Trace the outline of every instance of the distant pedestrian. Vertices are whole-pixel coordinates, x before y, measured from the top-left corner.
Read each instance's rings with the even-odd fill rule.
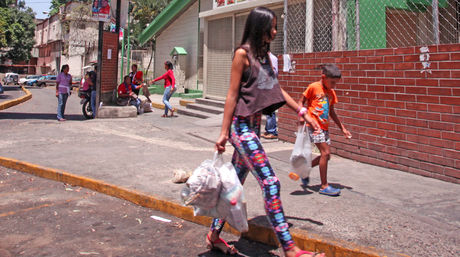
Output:
[[[56,97],[58,97],[58,101],[57,116],[58,121],[65,121],[64,115],[66,104],[68,98],[71,93],[72,78],[70,74],[69,73],[69,65],[66,64],[62,66],[60,74],[57,76],[56,81]]]
[[[89,72],[89,81],[88,79],[89,86],[91,93],[90,101],[93,114],[93,118],[96,118],[96,107],[97,89],[97,66],[94,66],[94,70]]]
[[[133,64],[131,67],[132,70],[129,74],[130,80],[131,78],[131,83],[133,87],[133,92],[137,95],[139,95],[140,91],[141,87],[142,89],[143,77],[143,73],[142,71],[138,71],[138,67],[137,64]]]
[[[277,139],[278,137],[277,126],[277,122],[276,111],[275,111],[270,114],[266,114],[266,120],[265,133],[260,136],[264,138],[267,139]],[[270,52],[269,51],[269,55],[272,65],[273,71],[275,72],[275,76],[278,77],[278,61],[277,57]]]
[[[310,126],[308,130],[310,136],[311,142],[315,144],[319,150],[321,155],[316,158],[312,161],[312,167],[319,165],[321,183],[321,187],[318,193],[327,195],[336,196],[340,194],[340,189],[329,186],[327,179],[327,174],[328,162],[330,158],[330,139],[328,130],[329,126],[329,117],[331,117],[347,138],[351,138],[351,134],[340,121],[335,111],[334,106],[338,101],[334,88],[341,77],[341,73],[337,66],[333,64],[326,64],[320,66],[322,70],[321,80],[313,83],[308,86],[299,102],[302,107],[306,102],[307,104],[308,114],[320,125],[321,129],[320,133],[314,134]],[[309,177],[301,180],[305,186],[309,183]]]
[[[301,108],[285,91],[281,89],[272,67],[270,59],[268,55],[269,45],[275,38],[277,31],[276,27],[277,19],[273,11],[264,7],[258,7],[251,11],[247,19],[241,44],[235,51],[231,69],[230,84],[225,103],[223,120],[220,135],[215,144],[215,149],[221,153],[225,151],[226,144],[228,140],[235,147],[232,162],[240,180],[243,184],[249,171],[255,176],[263,192],[264,204],[268,220],[284,251],[286,257],[321,257],[325,255],[300,250],[296,245],[289,231],[289,225],[285,217],[280,196],[280,182],[273,170],[259,139],[261,114],[271,113],[285,104],[309,122],[319,131],[319,125],[307,115],[305,108]],[[219,237],[226,220],[214,219],[206,238],[208,248],[219,250],[227,254],[235,254],[239,251]]]
[[[141,102],[136,94],[132,91],[132,87],[131,80],[129,76],[125,76],[124,78],[124,82],[118,86],[118,95],[117,104],[121,106],[125,106],[130,105],[135,106],[139,115],[140,111],[140,106]]]
[[[163,75],[151,81],[150,84],[152,84],[157,81],[162,80],[164,80],[164,87],[165,89],[163,97],[163,102],[165,106],[164,113],[161,117],[168,117],[168,110],[171,111],[171,117],[175,116],[174,115],[174,110],[169,101],[171,97],[174,93],[176,91],[176,87],[174,74],[173,69],[173,65],[170,61],[166,61],[164,65],[164,67],[166,71]]]

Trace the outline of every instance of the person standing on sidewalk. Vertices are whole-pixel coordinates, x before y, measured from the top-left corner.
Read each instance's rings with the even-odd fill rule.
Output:
[[[69,73],[69,65],[66,64],[62,66],[60,74],[57,76],[56,81],[56,97],[58,97],[58,101],[57,116],[58,121],[65,121],[64,115],[66,104],[68,98],[71,93],[71,88],[72,78],[70,74]]]
[[[278,139],[277,124],[276,112],[275,111],[270,114],[266,115],[266,120],[265,133],[261,135],[263,138],[268,139]],[[272,67],[274,72],[275,72],[276,77],[278,77],[278,61],[277,57],[270,52],[269,51],[269,56],[272,63]]]
[[[315,158],[312,162],[312,167],[319,166],[321,182],[321,187],[318,193],[326,195],[335,196],[340,195],[340,189],[329,186],[327,179],[327,172],[328,162],[330,158],[330,141],[328,129],[329,125],[329,115],[341,130],[347,139],[351,139],[352,135],[344,126],[340,121],[335,111],[334,106],[338,101],[334,88],[341,77],[341,73],[337,66],[333,64],[326,64],[320,66],[322,70],[321,80],[313,83],[308,86],[298,104],[302,106],[307,102],[308,113],[313,119],[317,121],[321,128],[321,132],[315,135],[310,127],[308,129],[311,142],[315,144],[319,150],[321,155]],[[306,186],[309,182],[309,178],[303,178],[302,183]],[[300,122],[303,122],[302,117]]]
[[[220,135],[215,144],[216,150],[221,153],[225,151],[225,145],[229,139],[235,149],[232,162],[240,180],[243,184],[249,171],[255,176],[263,192],[266,212],[273,229],[287,257],[299,257],[324,256],[324,254],[312,253],[300,250],[295,244],[289,230],[289,226],[285,217],[280,198],[280,184],[268,160],[259,138],[261,115],[271,113],[285,104],[302,116],[318,131],[320,129],[318,124],[308,116],[306,108],[302,108],[280,87],[268,55],[269,45],[275,38],[277,31],[276,27],[277,19],[273,11],[264,7],[258,7],[251,11],[247,19],[241,44],[235,51],[231,69],[231,78],[224,109],[224,116]],[[208,248],[219,250],[227,254],[236,254],[237,250],[233,246],[229,246],[220,236],[225,223],[223,219],[214,219],[206,238]]]
[[[96,107],[97,89],[96,87],[97,83],[97,66],[94,66],[94,70],[89,72],[89,80],[88,82],[90,86],[91,94],[90,103],[91,101],[91,108],[93,112],[93,118],[96,118]]]
[[[170,109],[172,118],[174,115],[174,110],[169,101],[171,97],[174,93],[176,91],[176,87],[174,74],[173,69],[173,65],[170,61],[166,61],[164,65],[166,72],[161,76],[149,82],[152,84],[157,81],[162,80],[164,80],[164,87],[165,89],[163,97],[163,102],[165,106],[164,113],[161,117],[168,117],[168,112]]]

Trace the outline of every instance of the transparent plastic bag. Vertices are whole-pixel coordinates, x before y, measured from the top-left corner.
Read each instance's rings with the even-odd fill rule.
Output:
[[[239,231],[244,232],[248,231],[246,204],[243,192],[243,187],[231,162],[223,163],[222,155],[216,153],[213,162],[213,167],[219,175],[218,177],[221,184],[221,189],[217,198],[217,202],[215,206],[211,208],[204,208],[193,201],[187,200],[194,197],[193,190],[190,186],[189,182],[192,177],[187,182],[187,186],[182,190],[181,195],[183,200],[186,205],[194,205],[194,216],[206,216],[224,219],[233,227]]]
[[[292,170],[298,177],[292,176],[290,173],[290,177],[296,180],[300,177],[301,178],[305,178],[309,177],[311,169],[312,156],[311,147],[310,137],[307,130],[306,125],[299,127],[298,132],[295,134],[297,135],[293,151],[290,158],[290,162]]]
[[[206,160],[202,162],[200,166],[196,169],[187,181],[186,186],[189,190],[189,195],[182,195],[185,205],[191,205],[207,210],[215,207],[217,203],[221,189],[221,182],[218,171],[216,167],[220,167],[222,162],[222,158],[217,155],[216,153],[213,160]]]

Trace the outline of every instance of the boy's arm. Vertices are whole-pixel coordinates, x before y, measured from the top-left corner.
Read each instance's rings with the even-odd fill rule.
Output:
[[[350,132],[346,129],[339,119],[335,111],[334,105],[331,105],[330,110],[330,116],[341,130],[346,137],[346,138],[350,139],[352,136]]]

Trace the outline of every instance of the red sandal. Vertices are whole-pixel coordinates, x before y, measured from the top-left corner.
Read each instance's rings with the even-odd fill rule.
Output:
[[[324,253],[311,252],[300,250],[302,251],[300,251],[294,256],[296,257],[300,257],[302,255],[307,254],[312,256],[313,257],[323,257],[325,256]]]
[[[222,239],[220,238],[216,239],[215,241],[211,241],[211,240],[208,234],[207,237],[207,241],[208,243],[207,248],[211,250],[218,250],[227,255],[233,255],[238,254],[238,253],[237,249],[233,246],[228,245],[228,243]],[[215,244],[223,244],[227,247],[225,251],[220,248],[215,246]]]

